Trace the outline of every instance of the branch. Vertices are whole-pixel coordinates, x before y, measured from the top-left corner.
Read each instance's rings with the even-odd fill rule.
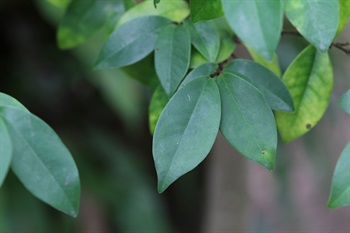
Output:
[[[348,55],[350,55],[350,42],[343,43],[337,42],[333,42],[330,47],[335,47],[342,51]]]
[[[330,46],[330,48],[333,47],[335,47],[344,52],[345,54],[350,55],[350,42],[343,43],[337,42],[332,42]],[[283,29],[281,34],[284,35],[288,34],[291,35],[302,36],[297,30],[293,30]]]

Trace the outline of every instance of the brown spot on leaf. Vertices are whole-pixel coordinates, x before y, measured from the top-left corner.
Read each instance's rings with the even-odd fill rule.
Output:
[[[312,126],[309,122],[307,125],[306,123],[306,128],[309,129],[311,129]]]

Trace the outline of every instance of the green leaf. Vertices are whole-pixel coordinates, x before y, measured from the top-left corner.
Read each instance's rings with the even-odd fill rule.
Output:
[[[11,163],[12,155],[12,143],[5,123],[2,117],[0,117],[0,166],[0,187],[1,187],[9,169]]]
[[[112,16],[115,18],[119,18],[124,11],[124,7],[123,3],[119,0],[106,0],[102,1],[90,0],[74,0],[69,6],[59,26],[57,37],[58,40],[58,44],[61,49],[67,49],[72,48],[84,42],[98,30],[104,26],[106,19]]]
[[[275,50],[279,41],[283,23],[283,5],[280,0],[270,0],[262,1],[258,0],[238,1],[222,0],[224,12],[229,24],[242,41],[258,53],[267,60],[271,62]]]
[[[345,92],[339,101],[339,105],[343,110],[349,114],[350,114],[350,88],[346,93]]]
[[[201,77],[208,77],[217,71],[217,64],[213,63],[206,63],[204,64],[203,64],[194,69],[185,77],[180,86],[179,89],[183,87],[188,84],[188,83],[194,79]]]
[[[190,68],[192,68],[192,69],[209,62],[207,59],[202,56],[198,50],[193,47],[192,50],[191,55]]]
[[[216,61],[218,63],[222,62],[229,58],[232,55],[236,48],[236,44],[234,42],[232,38],[232,35],[228,33],[222,33],[224,32],[220,33],[220,47],[218,55]]]
[[[254,61],[258,63],[267,68],[273,72],[279,77],[283,76],[282,75],[278,60],[277,55],[276,53],[273,54],[273,58],[271,62],[265,59],[256,52],[247,46],[246,46],[248,50]]]
[[[155,89],[158,86],[159,82],[156,72],[154,68],[154,53],[151,53],[151,54],[147,56],[143,59],[131,65],[122,68],[120,69],[132,78],[145,85],[151,87],[151,89]]]
[[[47,1],[54,5],[63,9],[66,9],[70,3],[72,1],[70,0],[49,0]]]
[[[204,20],[209,20],[217,18],[223,16],[223,12],[221,2],[221,0],[191,0],[190,2],[191,18],[193,22],[196,22]]]
[[[168,96],[161,85],[159,85],[155,90],[152,96],[151,101],[149,107],[149,123],[150,131],[153,136],[154,132],[154,131],[159,118],[162,112],[169,100],[169,98]]]
[[[156,0],[152,1],[154,2],[154,7],[157,8],[157,4],[161,3],[160,2],[160,0]]]
[[[241,59],[235,59],[235,60],[227,64],[224,69],[224,72],[235,73],[241,74],[241,78],[242,78],[249,82],[253,85],[263,94],[271,108],[274,110],[283,111],[287,111],[289,112],[294,111],[294,106],[292,98],[287,88],[281,80],[274,73],[263,66],[255,62],[249,60]]]
[[[199,22],[193,25],[190,21],[187,25],[190,31],[192,43],[197,50],[209,61],[211,62],[215,62],[219,52],[220,46],[220,37],[219,32],[211,21],[202,21],[204,22]]]
[[[218,86],[220,90],[222,107],[222,114],[220,126],[220,130],[224,136],[234,148],[236,148],[241,154],[271,170],[273,169],[276,154],[277,140],[277,135],[276,126],[272,112],[264,97],[260,91],[238,74],[224,73],[217,78]]]
[[[307,40],[313,45],[322,51],[327,51],[333,40],[335,36],[338,24],[339,12],[339,5],[338,0],[316,0],[312,1],[308,0],[286,0],[285,9],[287,17],[293,25],[303,36]]]
[[[104,45],[101,51],[95,66],[96,69],[111,68],[116,68],[132,64],[144,58],[154,50],[156,40],[160,29],[164,26],[171,23],[171,21],[165,18],[157,16],[147,16],[149,17],[144,17],[133,20],[123,25],[114,31]]]
[[[163,111],[160,117],[155,130],[153,141],[153,155],[158,177],[158,192],[163,192],[167,187],[181,176],[195,168],[199,163],[203,161],[211,149],[217,136],[220,120],[220,95],[216,84],[213,79],[205,78],[199,78],[194,80],[177,92],[170,100]]]
[[[140,3],[133,7],[124,14],[120,19],[117,25],[117,27],[121,26],[127,22],[135,19],[140,17],[149,16],[162,16],[176,22],[182,22],[190,13],[188,5],[184,0],[180,0],[164,1],[156,7],[157,9],[154,8],[152,1],[148,0]]]
[[[339,34],[346,26],[349,20],[350,16],[350,1],[348,0],[339,0],[339,20],[338,24],[337,33],[335,34]]]
[[[29,112],[19,101],[18,101],[12,97],[4,93],[1,93],[0,91],[0,108],[3,107],[15,108],[16,109],[30,113]]]
[[[348,143],[346,147],[345,147],[338,160],[333,177],[331,192],[328,202],[328,207],[331,208],[336,208],[348,205],[350,205],[350,149],[350,143]]]
[[[186,74],[189,67],[190,62],[191,48],[191,38],[189,32],[185,26],[178,26],[173,24],[162,28],[159,34],[158,38],[156,42],[155,55],[155,68],[160,81],[166,93],[170,96],[174,93],[182,80]]]
[[[328,55],[317,51],[314,47],[310,45],[300,53],[298,57],[294,60],[285,73],[282,79],[291,93],[294,102],[295,112],[293,113],[275,112],[276,119],[279,132],[283,141],[287,142],[291,141],[304,134],[314,127],[322,117],[327,108],[332,90],[333,82],[333,76],[332,65]]]
[[[80,193],[80,185],[78,171],[73,159],[70,153],[53,130],[39,118],[27,112],[12,108],[0,108],[0,117],[4,118],[10,134],[13,144],[13,155],[11,167],[14,172],[28,190],[37,197],[55,208],[76,218],[78,213]]]
[[[220,48],[215,62],[218,63],[222,62],[229,58],[233,53],[236,48],[236,44],[233,42],[232,37],[229,33],[220,33]],[[198,50],[194,48],[192,51],[191,58],[190,66],[191,68],[195,68],[199,66],[209,62],[209,60],[204,57]]]

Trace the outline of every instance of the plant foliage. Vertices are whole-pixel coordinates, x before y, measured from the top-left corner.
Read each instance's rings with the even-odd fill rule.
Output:
[[[305,134],[315,127],[328,107],[333,83],[332,64],[327,52],[335,37],[345,26],[350,16],[349,1],[343,0],[268,0],[264,1],[254,0],[193,0],[189,2],[182,0],[147,0],[143,1],[117,0],[80,0],[62,1],[48,0],[65,11],[57,32],[58,46],[64,49],[73,48],[86,41],[98,30],[104,29],[107,36],[95,63],[95,69],[116,69],[127,73],[151,87],[153,94],[149,109],[151,134],[153,133],[153,156],[158,177],[158,191],[162,192],[181,176],[193,169],[206,158],[212,147],[219,131],[238,152],[270,170],[274,169],[277,147],[277,128],[283,142],[289,142]],[[2,93],[0,101],[0,129],[1,142],[0,185],[3,181],[10,166],[29,190],[39,198],[65,213],[76,216],[79,203],[79,179],[76,167],[68,151],[50,128],[11,97]],[[275,52],[283,32],[284,14],[295,28],[293,32],[306,39],[311,44],[301,52],[282,75]],[[349,178],[349,156],[349,144],[341,156],[335,172],[329,206],[336,207],[349,204],[349,187],[345,180]],[[255,61],[239,59],[234,54],[236,43],[243,43]],[[340,102],[340,106],[349,113],[349,91]]]

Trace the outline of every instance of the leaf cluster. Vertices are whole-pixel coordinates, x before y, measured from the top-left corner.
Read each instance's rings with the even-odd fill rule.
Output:
[[[95,69],[117,69],[130,75],[150,87],[153,93],[149,108],[151,133],[153,133],[153,156],[158,177],[158,191],[162,192],[177,179],[194,168],[206,158],[212,147],[219,131],[240,154],[260,164],[270,170],[274,168],[279,133],[283,142],[289,142],[309,132],[320,120],[328,107],[333,85],[333,67],[327,51],[333,44],[334,37],[343,30],[350,16],[349,0],[268,0],[264,1],[256,0],[192,0],[188,3],[183,0],[147,0],[143,1],[119,0],[68,0],[62,1],[48,0],[53,4],[61,8],[64,14],[57,31],[58,46],[62,49],[71,49],[85,42],[98,30],[104,29],[106,39],[95,62]],[[25,185],[33,194],[55,207],[73,216],[78,212],[79,180],[76,167],[68,151],[49,127],[9,96],[2,94],[0,101],[1,148],[0,185],[10,166]],[[294,60],[282,75],[275,50],[283,33],[284,15],[293,26],[296,34],[304,38],[310,43]],[[346,181],[349,177],[349,163],[344,163],[349,154],[349,144],[345,149],[336,168],[329,206],[336,207],[349,204],[350,189]],[[234,54],[237,41],[244,44],[254,61],[239,59]],[[349,91],[339,103],[349,113]]]

